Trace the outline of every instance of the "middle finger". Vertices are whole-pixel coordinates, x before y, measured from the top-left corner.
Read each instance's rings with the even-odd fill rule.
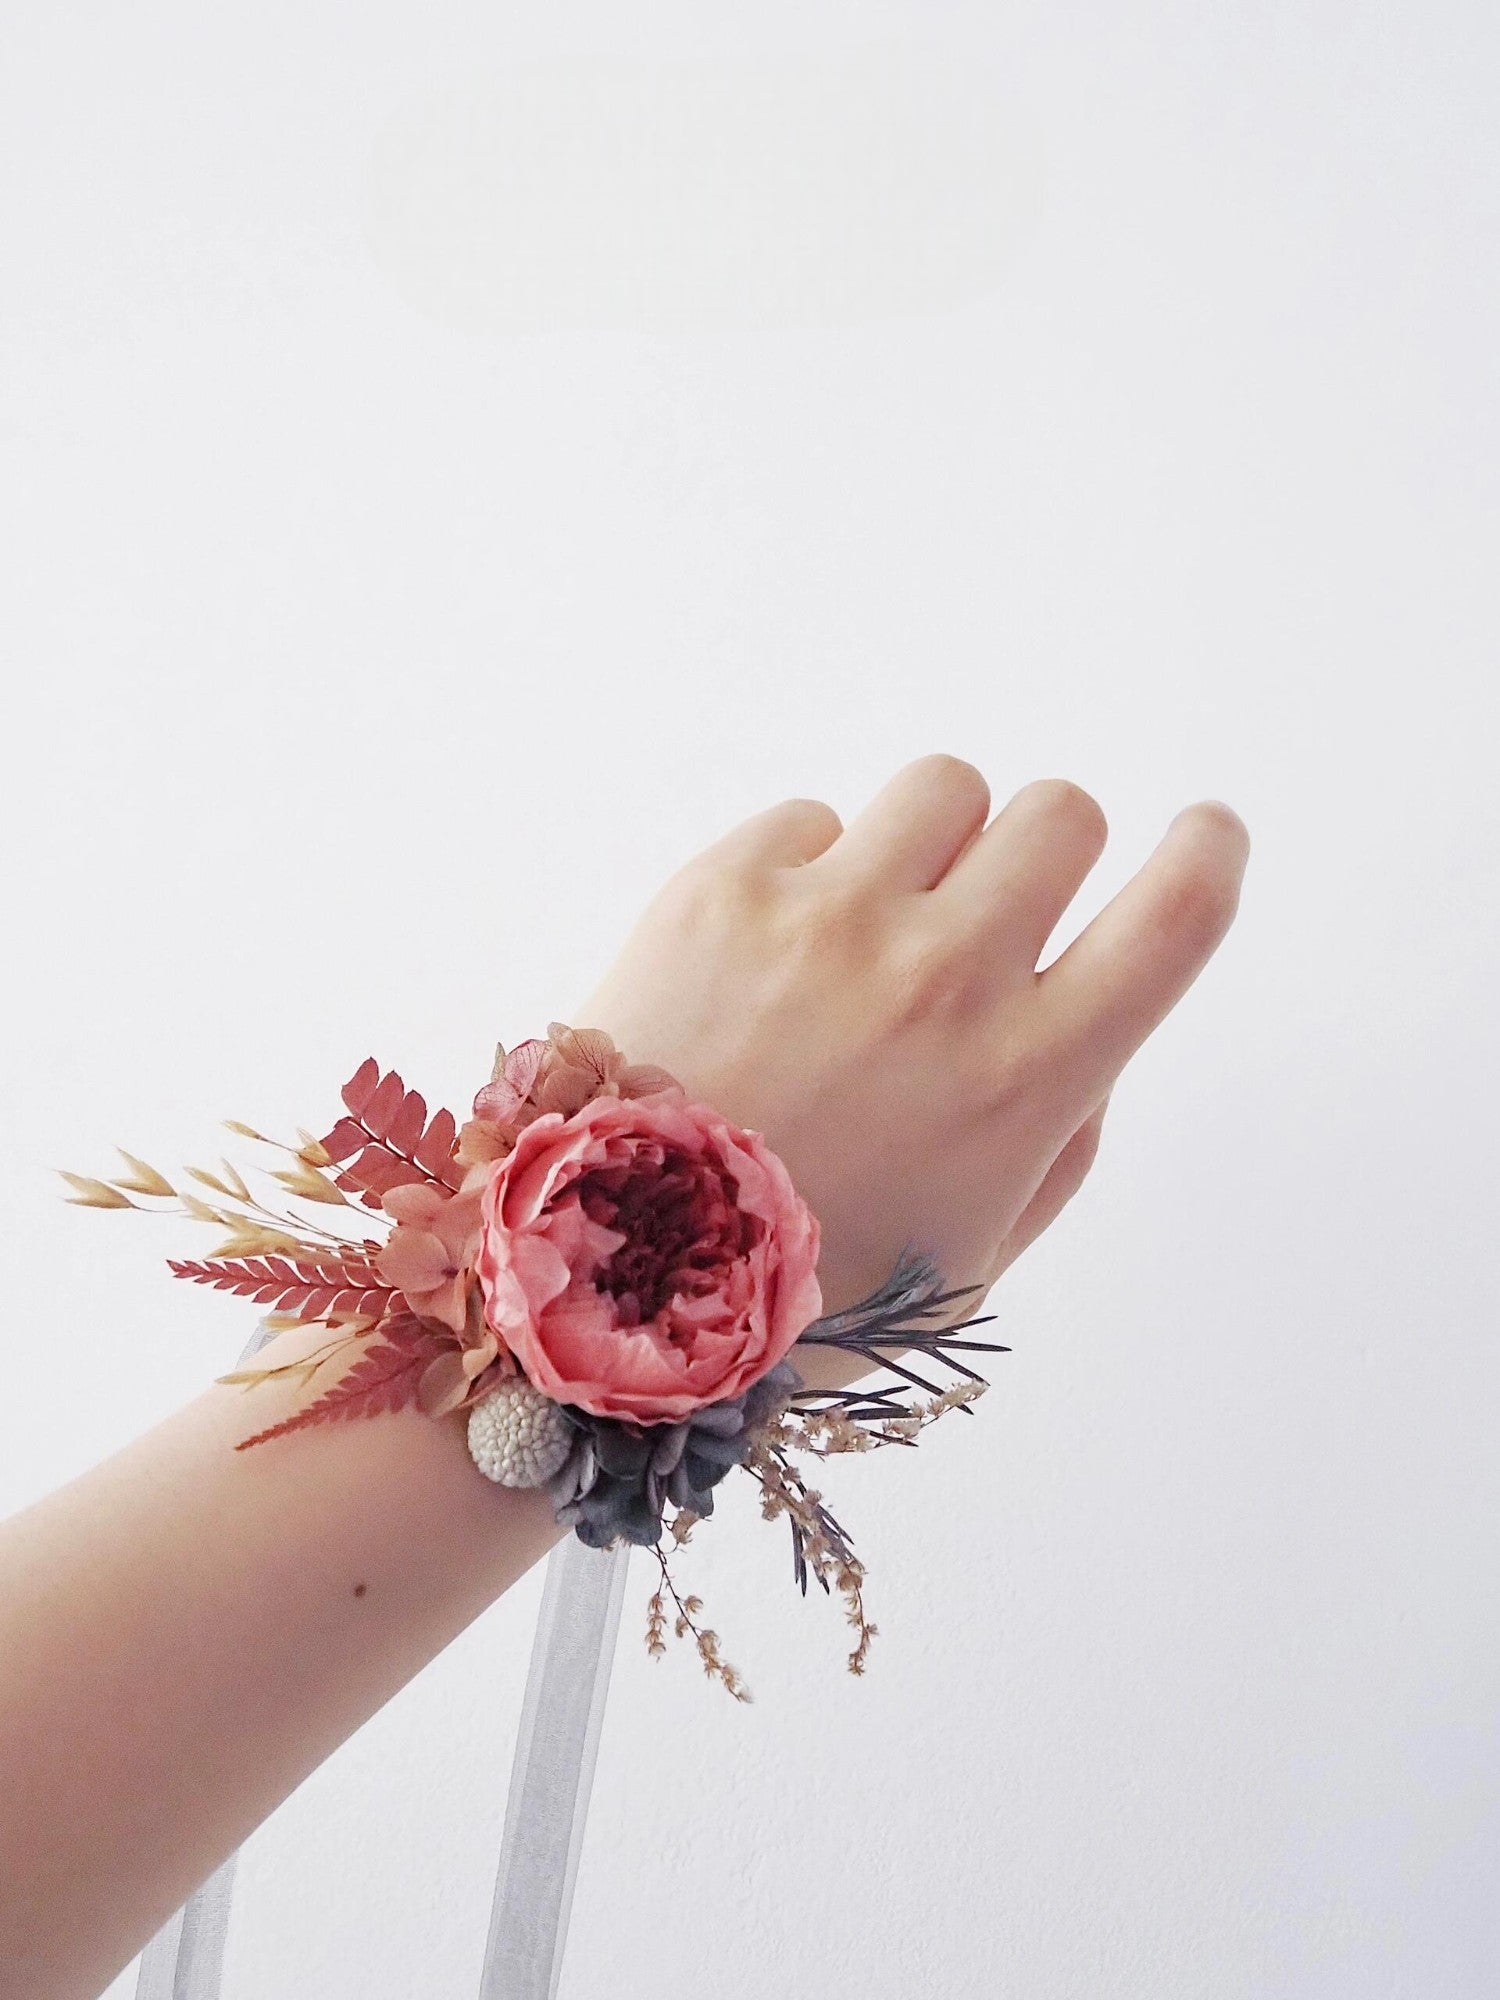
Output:
[[[980,940],[1013,971],[1033,972],[1054,930],[1101,854],[1108,833],[1104,813],[1088,793],[1068,781],[1051,779],[1025,785],[961,855],[935,891],[966,935]]]

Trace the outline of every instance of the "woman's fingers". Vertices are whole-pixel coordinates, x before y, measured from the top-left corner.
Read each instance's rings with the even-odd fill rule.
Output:
[[[1087,792],[1066,780],[1048,779],[1026,785],[964,851],[933,893],[951,911],[953,922],[985,952],[1017,971],[1033,971],[1053,931],[1101,854],[1107,837],[1107,824],[1101,808]]]
[[[990,805],[987,782],[974,766],[949,755],[936,754],[922,757],[902,768],[856,817],[819,865],[871,889],[914,892],[929,889],[940,880],[984,823]]]
[[[991,1282],[1007,1269],[1055,1220],[1084,1183],[1097,1154],[1108,1104],[1106,1097],[1075,1132],[1052,1163],[1036,1191],[1008,1233],[991,1276]]]
[[[1247,829],[1229,806],[1211,800],[1180,812],[1148,862],[1037,980],[1046,1040],[1057,1052],[1058,1074],[1067,1076],[1070,1098],[1096,1102],[1134,1052],[1183,996],[1216,950],[1235,916],[1249,849]]]
[[[793,797],[748,818],[710,846],[699,859],[750,866],[800,866],[820,856],[842,835],[842,824],[834,808],[821,801]]]

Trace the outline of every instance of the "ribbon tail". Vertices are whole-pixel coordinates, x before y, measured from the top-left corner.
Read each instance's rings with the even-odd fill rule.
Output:
[[[550,1555],[510,1781],[505,1823],[479,2000],[555,2000],[620,1618],[629,1554],[626,1544],[613,1551],[590,1549],[571,1534]]]
[[[221,1990],[229,1917],[238,1855],[237,1851],[206,1881],[149,1942],[142,1955],[136,1986],[136,2000],[216,2000]]]

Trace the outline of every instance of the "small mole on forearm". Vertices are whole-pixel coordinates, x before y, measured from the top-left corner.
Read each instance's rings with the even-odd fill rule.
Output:
[[[356,1598],[361,1597],[366,1593],[367,1585],[362,1581],[356,1583],[353,1587],[353,1594]]]

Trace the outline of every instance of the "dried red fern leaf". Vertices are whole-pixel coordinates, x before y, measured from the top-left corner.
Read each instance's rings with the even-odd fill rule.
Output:
[[[320,1143],[337,1169],[333,1180],[343,1191],[357,1193],[366,1207],[378,1208],[391,1188],[424,1180],[456,1192],[464,1174],[454,1155],[458,1127],[452,1113],[442,1109],[428,1119],[427,1104],[419,1092],[408,1091],[396,1071],[382,1073],[374,1059],[367,1059],[345,1086],[341,1096],[350,1116],[340,1119]]]
[[[378,1139],[387,1139],[403,1107],[406,1094],[402,1080],[393,1070],[384,1075],[358,1115],[369,1131]]]
[[[448,1169],[458,1167],[455,1157],[458,1129],[454,1115],[448,1109],[440,1109],[431,1119],[425,1131],[412,1149],[412,1159],[436,1179],[452,1186],[447,1177]],[[457,1178],[463,1178],[460,1170]]]
[[[273,1426],[237,1443],[239,1451],[317,1425],[389,1414],[415,1405],[419,1382],[428,1364],[453,1343],[427,1331],[413,1318],[403,1317],[382,1323],[352,1367],[316,1401]]]
[[[167,1260],[174,1275],[244,1297],[305,1321],[380,1318],[400,1295],[379,1281],[378,1274],[362,1259],[291,1260],[277,1255],[237,1259]]]
[[[382,1135],[392,1150],[407,1157],[413,1156],[424,1135],[427,1124],[427,1106],[421,1094],[413,1090],[407,1091]]]
[[[367,1058],[360,1066],[341,1091],[342,1100],[351,1113],[358,1116],[374,1092],[381,1075],[378,1063],[372,1058]]]

